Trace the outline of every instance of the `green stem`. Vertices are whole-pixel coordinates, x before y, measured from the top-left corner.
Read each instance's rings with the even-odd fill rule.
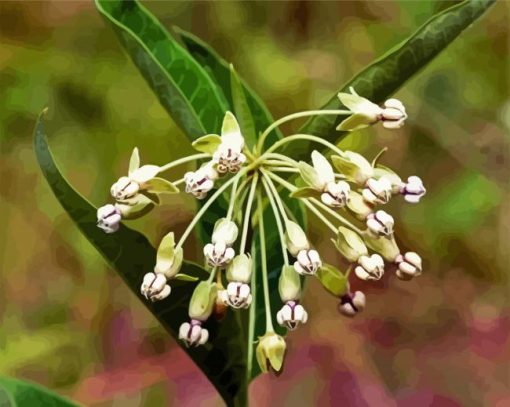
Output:
[[[276,197],[274,196],[274,192],[268,184],[272,183],[268,176],[263,172],[264,177],[262,181],[268,196],[270,203],[272,207],[280,237],[280,242],[285,266],[289,266],[289,260],[286,246],[285,241],[286,241],[284,232],[277,203],[275,201]],[[280,214],[286,219],[285,213]]]
[[[235,182],[233,183],[232,188],[230,200],[226,218],[230,221],[232,218],[233,211],[235,206],[236,199],[236,195],[239,179],[240,178],[236,178]]]
[[[263,284],[264,300],[265,304],[266,320],[266,332],[274,332],[272,321],[272,317],[271,310],[269,294],[268,279],[267,265],[266,246],[264,224],[262,209],[262,195],[260,191],[261,190],[257,190],[257,204],[259,211],[259,234],[261,250],[261,264]]]
[[[258,180],[258,171],[254,175],[249,194],[243,221],[243,228],[241,237],[241,241],[239,250],[239,254],[243,254],[245,250],[249,224],[250,224],[250,217],[252,206],[254,200],[256,188]]]
[[[306,140],[315,142],[323,145],[329,148],[333,151],[341,156],[344,156],[344,152],[335,145],[319,137],[311,135],[305,134],[295,134],[284,138],[273,144],[260,158],[260,160],[264,158],[266,154],[270,153],[277,149],[283,145],[292,141],[299,140]]]
[[[353,112],[346,110],[312,110],[310,111],[306,111],[294,113],[279,119],[272,123],[261,135],[258,142],[257,147],[258,151],[262,151],[263,144],[266,138],[271,132],[273,130],[282,124],[289,121],[299,118],[312,116],[329,115],[340,115],[344,114],[349,115],[353,113]]]
[[[202,153],[198,154],[196,154],[179,159],[164,165],[160,167],[160,173],[169,169],[188,162],[206,158],[210,158],[211,156],[210,154]]]
[[[213,268],[210,273],[209,277],[207,281],[208,283],[212,283],[216,275],[217,271],[217,267],[213,267]]]

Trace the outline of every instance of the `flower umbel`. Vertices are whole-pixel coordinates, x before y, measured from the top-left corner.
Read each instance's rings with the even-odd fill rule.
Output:
[[[303,306],[302,281],[306,278],[317,278],[324,288],[338,299],[338,311],[351,319],[365,308],[366,298],[362,291],[350,291],[350,281],[353,276],[368,282],[380,280],[384,276],[385,263],[392,264],[398,279],[408,280],[422,274],[422,258],[412,251],[402,253],[396,242],[393,216],[377,207],[386,203],[395,195],[402,195],[407,202],[418,203],[426,191],[420,178],[411,175],[405,182],[391,169],[378,163],[385,148],[371,161],[355,151],[345,151],[323,139],[309,134],[297,134],[282,138],[264,149],[267,136],[278,126],[294,118],[315,114],[348,115],[339,125],[339,130],[356,130],[381,122],[385,128],[394,129],[402,126],[407,117],[405,107],[397,99],[389,99],[380,106],[360,96],[351,87],[351,93],[339,93],[339,99],[350,110],[333,110],[305,112],[278,120],[261,133],[257,146],[248,149],[238,121],[233,113],[226,111],[219,134],[206,134],[193,142],[193,146],[199,153],[162,165],[140,165],[138,149],[134,149],[130,159],[128,175],[122,176],[110,189],[115,202],[100,207],[97,212],[97,226],[109,234],[116,232],[122,221],[142,216],[160,203],[159,194],[179,192],[177,185],[184,184],[186,192],[203,201],[195,216],[176,242],[173,231],[168,233],[160,240],[153,269],[143,270],[140,276],[140,292],[149,302],[182,300],[186,287],[174,280],[197,281],[200,274],[207,276],[197,282],[189,299],[187,321],[182,321],[178,337],[189,347],[204,345],[210,340],[213,346],[227,337],[216,324],[210,333],[207,328],[209,319],[215,319],[218,325],[230,312],[250,312],[250,318],[265,317],[266,332],[256,343],[252,338],[250,344],[262,371],[281,372],[287,347],[284,338],[274,332],[273,321],[291,331],[308,321],[308,313]],[[298,200],[312,213],[312,222],[321,222],[325,228],[324,234],[330,233],[324,241],[331,240],[348,268],[343,272],[335,265],[325,263],[303,227],[300,214],[290,199]],[[207,212],[209,218],[199,226],[210,233],[210,241],[203,247],[204,269],[184,262],[184,244]],[[285,144],[306,139],[328,149],[322,153],[314,149],[308,161],[299,161],[278,151]],[[168,169],[197,160],[195,170],[184,171],[181,179],[171,182],[157,176]],[[270,295],[276,290],[276,279],[281,302],[273,314],[274,299]],[[214,228],[210,230],[210,214],[217,212]],[[222,195],[225,199],[220,204],[210,208]],[[249,244],[258,250],[250,253]]]

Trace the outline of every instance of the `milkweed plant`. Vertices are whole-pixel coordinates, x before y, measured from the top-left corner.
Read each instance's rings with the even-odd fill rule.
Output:
[[[209,278],[198,283],[189,299],[189,321],[182,321],[178,337],[189,347],[204,345],[210,338],[205,324],[217,307],[230,307],[233,312],[245,312],[252,302],[251,286],[255,273],[251,254],[247,247],[247,239],[251,228],[255,228],[260,236],[261,277],[264,294],[266,333],[257,340],[256,357],[262,371],[278,372],[282,369],[286,347],[285,338],[275,333],[272,314],[276,313],[277,323],[291,331],[308,321],[308,313],[302,304],[302,279],[318,277],[327,290],[337,296],[339,314],[352,318],[366,307],[364,292],[349,290],[348,278],[353,270],[355,278],[367,281],[376,281],[382,278],[387,268],[394,266],[397,278],[408,281],[422,273],[422,259],[414,251],[402,252],[396,243],[394,233],[394,218],[382,208],[396,195],[411,203],[418,203],[426,191],[420,178],[413,175],[404,180],[391,169],[379,163],[384,150],[371,160],[354,151],[345,151],[317,136],[310,134],[292,134],[264,149],[264,142],[271,131],[284,123],[301,117],[321,115],[346,116],[336,129],[350,131],[380,124],[388,129],[397,129],[403,126],[407,116],[405,106],[397,99],[388,99],[380,106],[359,95],[352,87],[349,93],[338,93],[338,99],[348,110],[306,111],[292,114],[274,122],[263,131],[253,149],[247,147],[238,121],[232,112],[226,111],[222,121],[221,134],[205,134],[192,143],[198,153],[161,165],[141,164],[138,148],[133,149],[127,174],[119,178],[110,189],[114,202],[97,209],[97,226],[107,233],[115,233],[122,221],[143,216],[159,202],[158,194],[183,192],[205,202],[179,238],[172,231],[162,238],[158,248],[155,268],[140,276],[140,291],[148,301],[172,301],[172,280],[187,277],[179,273],[184,258],[183,245],[202,217],[222,194],[228,194],[228,210],[216,222],[208,243],[203,247],[204,263],[208,266]],[[296,216],[282,198],[282,193],[298,200],[330,230],[332,244],[350,266],[343,273],[336,265],[324,263],[321,255],[300,225],[294,221]],[[281,271],[278,283],[281,306],[279,310],[272,309],[269,297],[269,283],[266,259],[268,250],[281,250]],[[313,150],[308,161],[299,161],[281,152],[283,146],[301,140],[307,140],[324,149],[324,153]],[[262,212],[266,204],[271,207],[279,236],[280,247],[267,247]],[[183,178],[172,181],[159,177],[164,171],[189,162],[197,162],[197,169],[184,174]]]

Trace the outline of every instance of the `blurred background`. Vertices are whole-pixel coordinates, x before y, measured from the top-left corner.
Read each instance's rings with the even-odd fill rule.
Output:
[[[97,206],[107,202],[110,183],[125,172],[132,147],[140,146],[143,162],[164,163],[192,151],[187,140],[169,118],[90,1],[0,1],[0,214],[4,232],[0,234],[1,279],[0,286],[0,374],[33,380],[88,406],[219,406],[223,404],[213,387],[77,230],[53,196],[36,163],[32,147],[32,132],[37,114],[48,105],[48,139],[63,172],[73,185]],[[357,284],[367,295],[367,310],[352,321],[338,315],[336,301],[312,281],[304,302],[310,313],[309,323],[288,337],[290,351],[281,377],[263,376],[254,382],[249,393],[254,406],[354,405],[359,406],[509,406],[510,320],[508,294],[510,204],[509,199],[509,3],[502,0],[396,94],[406,105],[410,118],[403,129],[387,132],[380,126],[350,135],[341,145],[372,157],[384,146],[390,147],[382,161],[404,177],[416,174],[423,178],[429,194],[415,207],[395,198],[391,205],[402,246],[416,251],[424,257],[425,271],[421,278],[405,283],[391,277],[375,284]],[[356,72],[407,36],[434,13],[454,3],[441,1],[269,2],[160,2],[145,2],[167,28],[177,25],[198,35],[225,57],[265,100],[275,117],[320,106]],[[193,199],[180,196],[165,199],[166,205],[130,225],[144,232],[154,244],[171,228],[181,232],[193,215]],[[330,262],[336,261],[325,234],[311,230]],[[178,179],[182,170],[172,173]]]

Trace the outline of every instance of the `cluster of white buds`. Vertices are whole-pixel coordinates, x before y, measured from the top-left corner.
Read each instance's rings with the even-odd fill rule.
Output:
[[[204,246],[203,252],[206,257],[208,264],[213,267],[225,268],[234,258],[235,252],[233,248],[231,247],[237,238],[238,229],[235,223],[226,218],[222,218],[216,222],[212,236],[211,242]]]
[[[203,200],[218,182],[217,191],[203,205],[176,245],[171,231],[163,238],[158,248],[154,270],[145,274],[141,280],[141,294],[150,301],[162,301],[171,294],[171,279],[193,281],[197,278],[179,273],[183,263],[183,244],[213,201],[231,186],[227,215],[216,221],[209,243],[204,246],[205,267],[210,273],[208,280],[197,283],[189,303],[189,320],[180,326],[179,337],[188,346],[205,345],[210,335],[206,327],[208,318],[223,318],[227,312],[238,312],[253,305],[252,290],[263,293],[267,332],[260,338],[255,354],[262,371],[281,371],[286,350],[285,340],[272,329],[270,282],[267,261],[264,222],[265,197],[274,213],[281,245],[283,265],[279,276],[278,287],[281,303],[275,317],[280,326],[293,330],[308,321],[308,313],[302,305],[302,278],[313,276],[339,300],[338,309],[342,315],[353,317],[365,308],[366,298],[362,291],[351,291],[349,278],[353,276],[365,281],[380,281],[385,275],[385,262],[392,265],[399,279],[408,280],[422,273],[421,257],[412,251],[402,254],[395,241],[393,217],[377,207],[388,203],[393,195],[402,195],[407,202],[417,203],[426,191],[420,178],[412,176],[405,182],[392,170],[378,163],[381,153],[371,162],[356,152],[346,151],[311,135],[294,135],[293,139],[314,140],[329,147],[332,153],[324,155],[317,151],[311,152],[311,164],[271,152],[288,141],[283,138],[263,152],[265,138],[277,124],[262,133],[257,148],[252,151],[247,147],[238,122],[232,113],[226,111],[220,135],[208,134],[196,140],[192,146],[202,153],[179,160],[179,164],[193,160],[208,159],[197,170],[184,173],[185,192]],[[137,148],[131,156],[128,176],[121,177],[110,189],[116,202],[98,209],[98,225],[107,233],[118,231],[120,220],[140,216],[159,202],[157,193],[178,191],[176,185],[155,176],[178,163],[170,163],[163,166],[147,165],[141,167]],[[351,88],[351,94],[340,93],[339,98],[352,114],[338,126],[339,130],[355,130],[380,122],[387,128],[400,128],[407,117],[404,106],[397,99],[389,99],[381,107],[358,95]],[[287,189],[291,198],[299,199],[336,235],[332,242],[349,265],[346,273],[333,266],[323,262],[318,251],[313,248],[287,202],[281,197],[278,187]],[[250,226],[259,226],[258,238],[260,242],[262,266],[255,268],[250,253],[245,252]],[[295,184],[279,176],[277,172],[290,173]],[[242,226],[241,244],[237,245],[238,224]],[[258,315],[260,304],[257,297],[257,309],[253,314]],[[255,195],[257,205],[251,217]],[[295,260],[289,261],[289,253]]]

